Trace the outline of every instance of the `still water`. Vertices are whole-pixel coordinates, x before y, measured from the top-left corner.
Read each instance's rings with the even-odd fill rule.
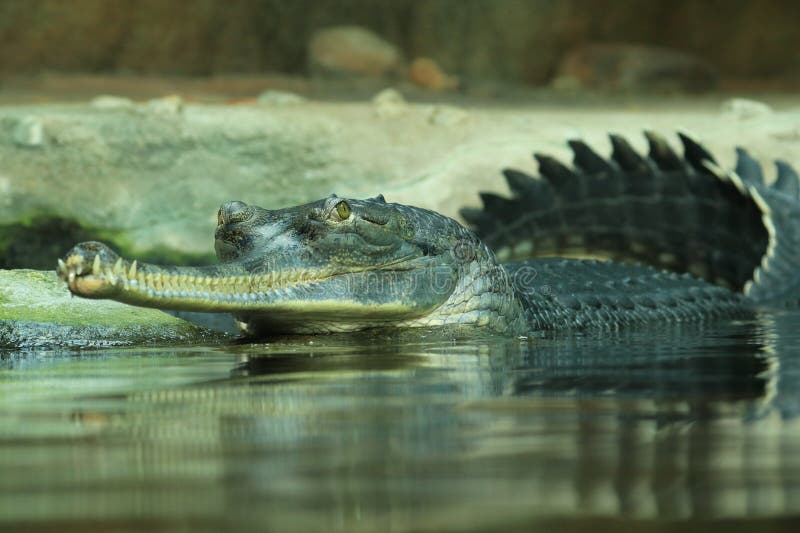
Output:
[[[376,335],[303,337],[205,347],[136,348],[78,351],[3,353],[0,362],[0,525],[14,529],[41,527],[98,531],[145,529],[200,531],[223,527],[277,531],[527,530],[536,523],[544,530],[638,528],[650,531],[689,518],[726,531],[753,524],[761,531],[797,530],[793,518],[800,515],[800,313],[709,325],[532,339],[411,337]]]

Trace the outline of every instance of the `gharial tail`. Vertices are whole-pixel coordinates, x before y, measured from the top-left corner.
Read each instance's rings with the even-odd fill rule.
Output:
[[[771,186],[765,184],[760,165],[741,148],[737,149],[738,161],[735,171],[723,171],[704,147],[684,134],[678,134],[685,150],[682,157],[676,154],[662,137],[648,131],[649,154],[645,157],[637,153],[622,136],[610,135],[613,150],[610,159],[603,158],[581,141],[568,142],[574,154],[574,169],[549,156],[536,153],[541,178],[535,178],[520,171],[508,169],[503,172],[513,195],[509,198],[482,192],[483,209],[463,208],[461,215],[502,260],[549,256],[576,255],[601,256],[624,261],[636,261],[678,272],[689,272],[707,280],[742,292],[759,303],[800,306],[800,178],[786,162],[776,161],[778,177]]]

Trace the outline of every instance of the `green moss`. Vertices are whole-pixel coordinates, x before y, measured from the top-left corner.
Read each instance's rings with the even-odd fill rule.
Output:
[[[72,220],[40,214],[30,214],[21,217],[13,224],[0,226],[0,268],[18,268],[22,267],[44,269],[53,267],[55,259],[77,242],[92,240],[96,232],[84,227]]]
[[[165,247],[143,249],[130,239],[124,230],[91,228],[69,219],[39,214],[30,214],[21,218],[14,224],[0,226],[0,268],[12,269],[17,268],[49,269],[54,267],[56,260],[75,244],[82,241],[96,240],[104,242],[119,252],[122,256],[159,264],[186,265],[198,265],[211,264],[216,260],[213,253],[201,254],[185,253]]]

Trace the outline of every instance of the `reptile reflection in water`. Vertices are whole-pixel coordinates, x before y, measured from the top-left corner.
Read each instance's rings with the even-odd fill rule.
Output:
[[[604,335],[547,336],[526,342],[502,338],[379,335],[373,332],[325,336],[289,336],[266,343],[244,343],[208,348],[132,349],[11,359],[0,362],[11,373],[0,373],[4,399],[0,414],[0,464],[9,474],[0,484],[0,504],[11,516],[30,516],[30,509],[64,509],[90,517],[124,516],[147,510],[147,517],[201,524],[217,519],[265,529],[305,531],[315,524],[337,524],[344,530],[424,529],[432,524],[446,524],[452,529],[499,529],[504,523],[486,509],[503,509],[503,520],[524,523],[544,517],[567,521],[588,517],[767,517],[798,512],[796,495],[800,494],[800,409],[800,314],[764,314],[751,321],[629,329]]]
[[[218,213],[215,250],[222,264],[208,267],[163,267],[123,259],[105,245],[94,242],[78,244],[58,264],[58,272],[74,294],[90,298],[109,298],[136,305],[175,310],[234,313],[244,333],[254,336],[279,333],[329,333],[377,328],[416,329],[439,327],[488,331],[514,337],[544,330],[611,329],[644,323],[698,322],[722,317],[749,316],[758,309],[795,308],[800,304],[800,241],[800,180],[788,164],[778,162],[778,180],[767,186],[758,163],[740,149],[736,172],[722,171],[703,147],[683,134],[684,157],[675,154],[664,139],[648,133],[649,156],[640,156],[620,137],[611,135],[613,150],[610,161],[599,156],[582,142],[572,141],[576,169],[571,169],[547,156],[538,155],[542,180],[514,171],[505,171],[512,198],[483,194],[484,208],[461,210],[475,232],[438,213],[406,205],[387,203],[382,196],[361,200],[330,198],[286,209],[269,210],[235,201],[223,204]],[[605,262],[541,257],[568,253],[601,254],[619,260]],[[502,263],[532,254],[541,258]]]
[[[290,458],[288,466],[276,457],[255,467],[238,465],[233,476],[243,494],[250,491],[281,499],[269,481],[287,470],[301,477],[305,502],[313,506],[335,505],[391,513],[393,509],[422,509],[422,516],[465,516],[465,522],[481,519],[463,508],[464,500],[452,494],[470,494],[469,499],[497,503],[524,516],[575,514],[677,518],[693,516],[759,516],[786,511],[784,493],[799,470],[787,442],[800,443],[782,434],[783,423],[774,406],[778,373],[772,324],[753,322],[720,325],[710,331],[700,326],[620,332],[602,341],[588,337],[549,338],[523,343],[492,340],[424,344],[387,352],[389,364],[382,359],[386,347],[369,336],[332,337],[334,354],[313,347],[314,357],[297,357],[306,349],[250,345],[245,359],[233,372],[237,388],[244,386],[252,397],[290,390],[296,404],[282,403],[283,411],[301,415],[278,430],[260,418],[238,419],[224,431],[248,436],[250,446],[273,451],[305,449],[309,454]],[[327,386],[334,408],[314,391]],[[375,485],[376,472],[391,479]],[[758,483],[744,482],[757,475]],[[353,380],[338,378],[353,373]]]
[[[252,378],[246,383],[257,384],[261,375],[270,377],[299,373],[409,371],[417,367],[431,366],[431,355],[455,361],[470,356],[481,363],[468,363],[467,367],[481,371],[469,381],[483,383],[485,388],[481,396],[603,397],[634,398],[709,402],[767,401],[776,378],[777,364],[770,344],[752,343],[763,327],[758,320],[738,322],[726,328],[724,323],[713,329],[714,334],[708,338],[708,328],[700,324],[640,327],[607,333],[601,341],[590,335],[570,335],[552,334],[527,342],[510,342],[489,338],[474,343],[467,339],[424,343],[408,334],[378,335],[367,332],[327,338],[320,348],[298,347],[286,353],[269,350],[263,356],[259,355],[260,345],[242,346],[245,361],[232,370],[232,376]],[[694,353],[693,358],[684,357],[684,353]]]

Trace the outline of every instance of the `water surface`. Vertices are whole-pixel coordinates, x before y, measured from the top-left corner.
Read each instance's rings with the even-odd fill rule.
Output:
[[[528,530],[537,523],[545,530],[638,528],[647,531],[678,525],[686,518],[704,530],[757,526],[759,530],[796,530],[800,509],[800,314],[762,315],[755,320],[534,339],[419,337],[375,334],[286,338],[263,343],[76,351],[4,352],[0,365],[0,526],[104,531],[146,529],[199,531],[222,527],[283,531],[334,529],[350,531],[431,530]]]

